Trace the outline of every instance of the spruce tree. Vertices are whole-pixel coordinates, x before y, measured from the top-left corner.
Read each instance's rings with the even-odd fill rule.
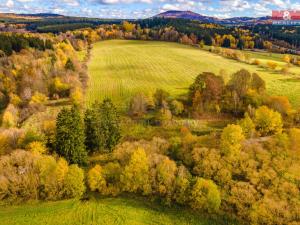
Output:
[[[85,113],[84,121],[85,127],[85,138],[86,136],[85,143],[86,147],[89,152],[94,152],[98,150],[100,146],[99,145],[99,127],[97,127],[97,119],[96,115],[95,110],[91,109],[87,109]]]
[[[85,116],[85,130],[86,140],[85,142],[86,146],[90,152],[94,152],[98,150],[107,150],[111,151],[115,145],[119,142],[121,136],[120,131],[119,122],[119,118],[116,107],[113,104],[110,99],[105,99],[101,104],[97,103],[93,105],[92,109],[86,111]]]
[[[59,155],[64,157],[69,163],[80,164],[84,164],[87,159],[87,154],[84,143],[85,139],[84,132],[84,128],[80,113],[77,107],[72,107],[70,110],[65,108],[61,110],[57,117],[56,140],[56,150]]]
[[[99,113],[99,127],[100,147],[103,149],[110,150],[110,152],[113,148],[119,141],[121,137],[119,123],[119,118],[116,107],[115,107],[110,99],[105,99],[101,105],[100,104]]]

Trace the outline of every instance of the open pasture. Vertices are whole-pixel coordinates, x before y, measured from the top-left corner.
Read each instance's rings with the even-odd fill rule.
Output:
[[[236,61],[193,47],[175,43],[148,41],[118,40],[111,40],[96,43],[93,48],[92,55],[89,65],[89,76],[90,74],[89,88],[87,94],[87,104],[89,105],[97,100],[101,101],[104,97],[111,97],[115,103],[123,107],[127,105],[131,95],[141,91],[147,95],[152,93],[158,88],[162,88],[169,92],[174,96],[186,93],[188,87],[196,76],[202,72],[212,72],[219,74],[221,69],[227,73],[227,81],[231,74],[243,68],[252,72],[256,72],[266,81],[268,93],[272,95],[282,95],[287,96],[295,107],[300,107],[300,67],[291,66],[291,70],[294,74],[284,75],[277,71],[273,71],[269,69]],[[261,53],[257,53],[257,58],[262,58]],[[254,59],[256,53],[250,54]],[[273,61],[278,62],[278,57]]]
[[[126,225],[191,225],[224,225],[227,223],[219,219],[213,220],[207,219],[202,216],[187,210],[180,208],[171,208],[165,207],[146,201],[135,199],[125,198],[118,197],[120,198],[109,198],[86,201],[82,202],[78,200],[71,200],[55,202],[51,202],[36,204],[27,204],[19,206],[5,207],[0,207],[0,217],[1,225],[39,225],[43,224],[52,225],[115,225],[119,224]]]

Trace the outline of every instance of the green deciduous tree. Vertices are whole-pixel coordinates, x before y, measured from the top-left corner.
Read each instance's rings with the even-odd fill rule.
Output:
[[[245,118],[241,119],[238,123],[238,124],[242,129],[245,137],[250,138],[252,137],[255,131],[255,125],[251,118],[250,118],[248,114],[247,115],[246,113]]]
[[[210,213],[218,211],[219,208],[221,203],[221,198],[220,193],[217,186],[212,180],[208,180],[201,178],[197,177],[194,185],[191,192],[191,199],[190,204],[192,208],[198,210],[202,210],[210,212]]]
[[[76,165],[71,165],[65,177],[64,184],[64,192],[66,197],[71,198],[78,198],[82,196],[85,190],[84,179],[84,174],[83,170]]]

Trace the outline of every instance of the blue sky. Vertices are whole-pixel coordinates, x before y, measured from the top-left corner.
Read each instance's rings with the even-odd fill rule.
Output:
[[[0,0],[0,12],[27,13],[35,13],[48,12],[66,15],[105,18],[145,18],[167,10],[190,10],[204,15],[215,16],[221,18],[225,18],[237,16],[259,16],[270,15],[272,9],[289,9],[300,10],[300,0],[56,0]]]

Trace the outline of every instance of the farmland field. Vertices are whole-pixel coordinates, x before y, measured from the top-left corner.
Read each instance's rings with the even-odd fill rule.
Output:
[[[300,67],[291,66],[290,71],[293,73],[289,75],[283,75],[277,71],[272,71],[268,69],[253,65],[248,64],[225,58],[207,51],[175,43],[138,41],[126,40],[112,40],[95,43],[93,48],[92,55],[89,65],[89,76],[90,74],[89,89],[87,95],[87,104],[91,104],[96,100],[100,100],[106,97],[112,98],[115,103],[125,107],[133,93],[143,92],[149,96],[156,88],[162,88],[176,96],[186,92],[188,87],[199,73],[207,71],[219,74],[220,70],[224,69],[228,75],[227,80],[230,74],[235,72],[243,68],[252,72],[256,72],[266,81],[268,93],[272,95],[287,95],[294,106],[299,107],[300,103]],[[267,61],[274,60],[280,66],[285,63],[277,61],[281,58],[278,54],[271,58],[267,54],[251,52],[251,57]]]
[[[118,197],[120,198],[110,198],[86,201],[87,202],[81,202],[77,200],[71,200],[56,202],[52,202],[36,204],[29,204],[20,206],[6,207],[0,207],[0,217],[1,225],[38,225],[42,224],[55,225],[60,224],[71,225],[90,225],[94,224],[101,225],[113,225],[117,224],[128,225],[158,224],[167,225],[183,225],[187,224],[192,225],[210,225],[225,224],[224,222],[209,220],[189,211],[183,209],[163,207],[156,204],[134,199],[125,198]]]

